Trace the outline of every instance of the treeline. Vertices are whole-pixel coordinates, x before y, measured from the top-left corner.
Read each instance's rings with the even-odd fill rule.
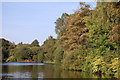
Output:
[[[3,41],[3,59],[6,59],[7,62],[12,61],[18,61],[27,60],[25,59],[31,60],[35,62],[53,62],[62,65],[64,69],[70,70],[83,71],[91,73],[102,74],[108,75],[109,76],[120,77],[119,72],[120,67],[119,63],[120,53],[120,2],[99,2],[94,10],[90,10],[90,5],[84,4],[86,3],[81,2],[80,5],[81,9],[77,10],[72,14],[63,13],[61,17],[60,17],[55,21],[56,26],[55,30],[57,34],[57,39],[55,39],[51,36],[46,40],[42,46],[40,46],[39,47],[37,39],[30,44],[23,44],[21,43],[17,45],[12,44],[14,43],[5,44],[9,42],[8,41],[2,40],[6,42],[4,43]]]
[[[53,46],[55,43],[56,38],[55,40],[51,35],[44,43],[42,46],[39,46],[39,44],[38,40],[34,40],[31,44],[23,44],[22,42],[16,45],[14,44],[16,43],[13,43],[7,40],[3,39],[1,39],[2,45],[2,58],[3,62],[41,62],[39,63],[48,62],[52,62],[53,60],[53,49],[54,51]]]

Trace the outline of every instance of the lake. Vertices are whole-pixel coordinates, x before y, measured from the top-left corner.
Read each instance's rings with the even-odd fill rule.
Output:
[[[14,62],[10,63],[6,63],[0,64],[1,66],[2,64],[2,73],[0,75],[1,76],[4,78],[98,78],[98,76],[96,75],[91,74],[77,71],[73,71],[63,70],[60,66],[52,64],[42,63],[19,63]]]

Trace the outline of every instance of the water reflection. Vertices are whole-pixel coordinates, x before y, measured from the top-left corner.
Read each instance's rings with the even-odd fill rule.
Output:
[[[92,74],[86,73],[75,71],[69,71],[61,69],[61,67],[56,65],[48,65],[44,64],[42,65],[18,65],[20,66],[16,65],[17,66],[13,65],[3,65],[3,66],[2,70],[3,69],[2,75],[3,77],[7,77],[11,78],[9,77],[18,78],[93,78],[98,77]],[[17,64],[19,64],[18,62]]]
[[[15,62],[12,62],[8,63],[0,63],[0,65],[10,65],[8,66],[12,65],[13,67],[13,65],[17,66],[18,64],[18,66],[25,65],[49,65],[46,63],[21,63]]]

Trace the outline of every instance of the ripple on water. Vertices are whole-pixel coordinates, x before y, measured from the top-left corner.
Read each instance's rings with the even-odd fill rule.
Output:
[[[0,73],[0,77],[7,78],[13,77],[14,76],[10,73],[2,73],[1,75]]]

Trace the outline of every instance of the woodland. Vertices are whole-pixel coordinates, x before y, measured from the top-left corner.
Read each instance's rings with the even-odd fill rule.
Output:
[[[95,74],[102,74],[111,76],[116,77],[120,77],[120,74],[118,74],[120,70],[119,57],[120,59],[120,2],[97,2],[96,8],[92,9],[91,10],[91,6],[83,2],[80,2],[80,9],[76,10],[73,14],[63,13],[55,22],[55,31],[57,35],[57,38],[54,38],[51,36],[48,37],[40,47],[39,42],[38,40],[34,40],[31,44],[26,44],[22,42],[18,44],[16,44],[5,39],[1,38],[1,43],[2,45],[0,46],[2,50],[2,61],[5,62],[27,62],[48,63],[52,63],[60,65],[63,69],[68,70],[80,71],[87,72]]]

